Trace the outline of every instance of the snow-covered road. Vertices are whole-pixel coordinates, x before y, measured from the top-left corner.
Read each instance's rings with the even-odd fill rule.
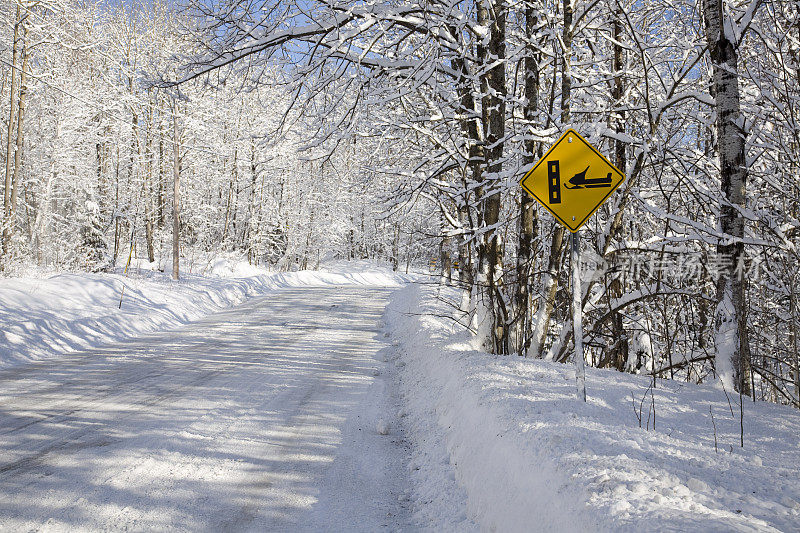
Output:
[[[374,356],[385,344],[379,323],[389,294],[388,288],[350,287],[283,289],[168,333],[150,335],[102,349],[19,366],[0,373],[0,530],[173,529],[193,531],[290,530],[351,530],[408,529],[410,512],[401,503],[407,490],[406,445],[394,428],[384,437],[375,430],[380,420],[397,409],[397,391]]]

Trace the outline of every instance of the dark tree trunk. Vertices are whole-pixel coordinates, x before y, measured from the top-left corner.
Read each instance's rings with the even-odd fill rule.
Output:
[[[532,346],[531,353],[536,357],[543,357],[545,342],[555,304],[555,300],[559,282],[558,275],[561,269],[562,257],[562,249],[565,231],[563,226],[557,223],[551,239],[547,271],[545,275],[542,298],[532,336]],[[561,85],[561,129],[565,130],[570,126],[571,116],[571,109],[570,105],[571,91],[570,59],[573,33],[572,23],[573,17],[572,0],[563,0],[562,60]]]
[[[614,75],[612,97],[616,110],[614,120],[614,128],[618,136],[614,143],[615,164],[624,174],[626,170],[626,158],[625,143],[618,137],[625,133],[625,112],[622,108],[622,100],[624,96],[624,80],[623,76],[624,62],[624,52],[621,44],[622,34],[622,23],[623,9],[621,3],[617,2],[616,8],[612,14],[613,20],[612,26],[613,52],[612,68]],[[624,328],[623,316],[621,312],[614,312],[611,318],[612,340],[609,358],[611,365],[618,370],[623,371],[627,364],[629,344],[627,334]],[[606,293],[609,302],[609,307],[613,307],[610,301],[621,297],[623,288],[619,279],[615,277],[609,284]],[[616,270],[612,268],[612,272]]]
[[[479,335],[483,336],[484,348],[493,353],[503,354],[508,353],[508,314],[502,292],[503,280],[503,244],[501,234],[495,229],[499,219],[501,203],[500,186],[502,179],[505,126],[505,40],[506,4],[502,0],[493,2],[485,1],[478,4],[478,22],[489,29],[488,46],[481,45],[478,50],[482,68],[481,82],[482,104],[482,118],[484,133],[484,151],[486,171],[483,176],[484,186],[478,191],[482,199],[483,233],[480,243],[478,283],[480,287]]]
[[[440,246],[439,255],[441,272],[440,283],[450,285],[452,282],[452,269],[450,247],[451,241],[451,237],[449,236],[444,215],[440,215],[440,231],[442,235]]]
[[[538,219],[533,198],[522,189],[519,196],[519,221],[516,271],[517,283],[514,298],[515,308],[512,338],[515,350],[521,355],[526,354],[530,343],[531,325],[531,311],[530,280],[534,266],[534,260],[532,246],[538,227]],[[538,122],[540,79],[538,53],[533,41],[538,25],[538,11],[529,3],[525,9],[526,32],[529,40],[526,46],[526,53],[523,64],[525,105],[523,110],[527,128],[531,128]],[[524,144],[523,164],[527,167],[534,164],[537,158],[537,144],[532,138],[528,130]]]
[[[471,295],[475,279],[472,252],[472,239],[476,225],[471,216],[470,203],[473,195],[470,191],[473,185],[482,181],[483,148],[481,144],[482,130],[479,126],[475,99],[470,81],[471,77],[467,63],[463,58],[457,55],[451,61],[452,71],[457,72],[456,89],[459,98],[459,106],[457,110],[460,120],[461,131],[467,146],[467,166],[462,173],[463,197],[459,199],[457,209],[462,232],[460,236],[458,245],[459,279],[462,291],[461,309],[466,312],[471,312]],[[455,28],[450,28],[451,34],[458,40],[458,34]]]

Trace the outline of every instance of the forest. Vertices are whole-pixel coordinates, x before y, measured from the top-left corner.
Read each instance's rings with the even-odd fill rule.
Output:
[[[721,381],[728,393],[800,407],[800,261],[800,5],[780,0],[433,0],[420,2],[311,0],[111,0],[0,0],[0,152],[4,166],[0,276],[67,270],[100,272],[123,267],[135,256],[179,278],[181,256],[229,252],[280,270],[315,268],[329,259],[385,260],[396,269],[435,269],[438,283],[460,287],[462,298],[452,304],[452,319],[472,331],[485,352],[567,362],[573,357],[569,232],[520,188],[519,181],[568,127],[577,130],[625,174],[625,181],[581,230],[583,343],[587,365],[694,383]]]

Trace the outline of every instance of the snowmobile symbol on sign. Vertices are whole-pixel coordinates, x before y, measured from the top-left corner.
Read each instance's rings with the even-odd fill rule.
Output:
[[[521,180],[521,186],[547,209],[565,226],[574,234],[624,180],[624,175],[589,143],[573,130],[569,128],[545,155]]]
[[[588,165],[586,169],[572,177],[569,181],[569,185],[565,184],[564,186],[569,189],[592,188],[610,188],[612,181],[612,173],[608,172],[606,177],[592,178],[586,178],[586,173],[589,169]]]

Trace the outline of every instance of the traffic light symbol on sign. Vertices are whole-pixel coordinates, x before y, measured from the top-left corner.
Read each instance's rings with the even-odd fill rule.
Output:
[[[559,162],[557,159],[552,161],[548,161],[548,172],[549,194],[549,204],[557,204],[561,203],[560,177]]]

